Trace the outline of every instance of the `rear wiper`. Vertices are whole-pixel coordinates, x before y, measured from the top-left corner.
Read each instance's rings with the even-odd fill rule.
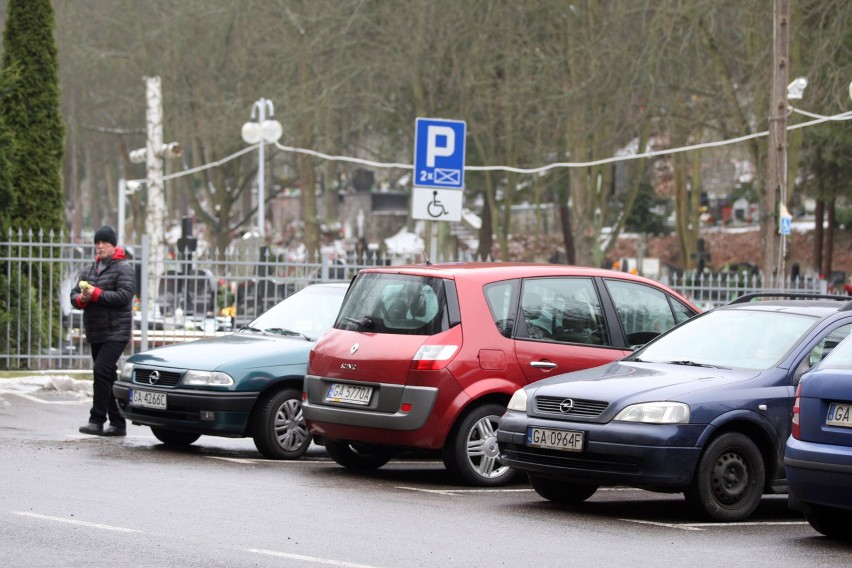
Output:
[[[666,363],[670,364],[679,365],[699,367],[706,368],[725,369],[726,368],[710,364],[700,363],[694,361],[686,360],[678,360],[676,361],[667,361]]]
[[[284,335],[289,336],[299,336],[309,341],[312,339],[303,333],[287,329],[281,328],[267,328],[263,331],[266,333],[272,333]]]
[[[372,329],[375,327],[375,323],[370,317],[364,316],[363,318],[359,319],[348,317],[344,317],[345,320],[355,324],[359,327],[367,329]]]

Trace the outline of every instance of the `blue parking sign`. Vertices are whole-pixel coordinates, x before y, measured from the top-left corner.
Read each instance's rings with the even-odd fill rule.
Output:
[[[414,187],[464,189],[464,168],[466,125],[465,121],[459,121],[438,119],[416,118],[414,170]]]

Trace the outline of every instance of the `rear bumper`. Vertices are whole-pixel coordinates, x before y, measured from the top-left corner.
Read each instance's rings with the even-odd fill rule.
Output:
[[[204,391],[184,389],[157,389],[116,380],[113,386],[113,392],[117,400],[120,412],[127,420],[139,425],[158,427],[209,435],[229,437],[241,437],[246,435],[248,419],[258,397],[259,392],[236,392]],[[129,405],[129,391],[136,388],[148,391],[164,392],[167,397],[167,410],[160,410]]]
[[[409,386],[383,383],[358,383],[373,387],[373,393],[369,404],[364,406],[342,403],[330,403],[325,399],[331,384],[347,381],[331,380],[316,376],[307,375],[304,382],[306,396],[302,406],[303,414],[313,432],[323,434],[326,430],[319,424],[328,424],[329,428],[334,429],[332,425],[351,426],[362,428],[398,431],[412,431],[423,427],[429,418],[438,396],[438,388]],[[404,412],[403,407],[411,409]]]
[[[790,506],[799,510],[802,503],[828,506],[852,510],[852,447],[810,443],[790,438],[786,443],[784,464],[789,487]]]

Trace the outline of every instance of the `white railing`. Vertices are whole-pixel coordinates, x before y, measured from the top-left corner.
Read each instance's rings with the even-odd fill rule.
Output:
[[[128,246],[129,260],[137,272],[138,295],[134,307],[135,330],[124,356],[158,346],[223,334],[249,322],[277,302],[309,284],[317,282],[348,282],[358,270],[370,266],[403,264],[424,261],[420,256],[380,257],[374,254],[320,254],[312,261],[270,252],[266,247],[245,247],[221,253],[150,255],[145,236],[138,245]],[[71,308],[70,293],[82,270],[93,261],[94,247],[89,243],[72,242],[65,234],[39,234],[18,232],[0,236],[0,369],[90,369],[91,361],[84,335],[81,311]],[[704,310],[723,304],[743,294],[764,291],[798,291],[812,293],[826,293],[825,282],[815,279],[776,281],[766,280],[757,275],[704,275],[700,277],[686,275],[661,279]],[[460,251],[454,260],[475,260]],[[155,267],[150,259],[155,257],[166,259]],[[156,290],[149,290],[150,282],[156,282]]]

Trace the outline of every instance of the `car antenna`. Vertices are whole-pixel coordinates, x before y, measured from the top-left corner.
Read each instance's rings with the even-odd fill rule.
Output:
[[[423,256],[425,260],[425,264],[428,266],[432,265],[432,264],[426,252],[426,251],[425,247],[422,251]]]

